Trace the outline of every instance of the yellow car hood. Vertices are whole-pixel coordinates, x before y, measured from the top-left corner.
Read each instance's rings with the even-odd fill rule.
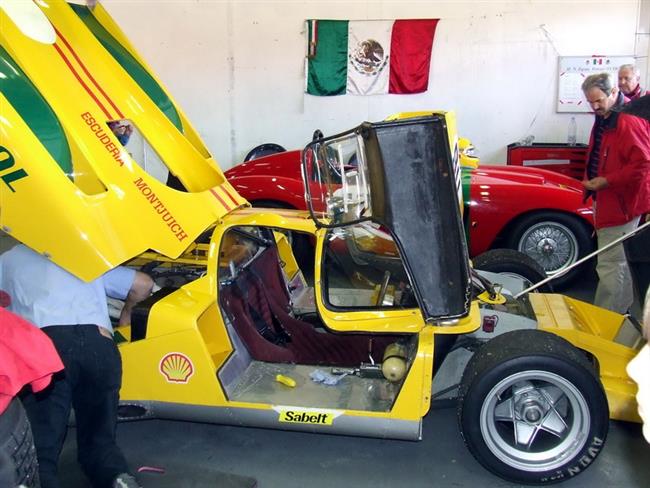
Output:
[[[230,185],[186,118],[99,3],[91,8],[58,0],[32,2],[6,0],[0,6],[0,223],[3,230],[84,280],[90,280],[148,249],[152,249],[171,258],[177,257],[204,231],[227,213],[247,203]],[[135,151],[123,146],[108,126],[108,121],[126,121],[134,127],[147,151]],[[162,162],[188,191],[178,191],[166,185],[164,179],[142,168],[148,155]]]

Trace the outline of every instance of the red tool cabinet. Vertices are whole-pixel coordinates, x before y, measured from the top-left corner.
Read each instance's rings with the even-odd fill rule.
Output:
[[[530,145],[521,145],[517,143],[507,145],[507,165],[513,165],[540,168],[561,173],[577,179],[582,180],[586,161],[588,145],[584,144],[569,145],[562,143],[534,143]]]

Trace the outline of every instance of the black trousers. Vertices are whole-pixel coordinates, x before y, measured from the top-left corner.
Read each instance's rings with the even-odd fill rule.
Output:
[[[113,340],[102,335],[96,325],[66,325],[46,327],[42,329],[52,340],[65,366],[63,373],[55,378],[49,388],[35,395],[29,395],[24,401],[33,432],[39,463],[39,471],[42,488],[59,488],[57,464],[67,432],[70,409],[74,407],[77,432],[78,461],[95,488],[110,487],[117,474],[128,472],[128,467],[124,456],[116,443],[116,430],[118,399],[122,373],[121,357]]]

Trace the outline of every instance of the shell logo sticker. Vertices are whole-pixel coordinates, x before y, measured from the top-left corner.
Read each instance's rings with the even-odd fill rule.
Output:
[[[186,384],[194,373],[194,367],[191,360],[184,354],[177,352],[173,352],[165,355],[161,360],[159,364],[159,370],[168,383],[181,383]]]

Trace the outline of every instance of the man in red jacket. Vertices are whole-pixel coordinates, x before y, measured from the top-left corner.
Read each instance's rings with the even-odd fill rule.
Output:
[[[650,122],[615,110],[624,103],[624,97],[612,83],[607,73],[590,75],[582,84],[582,89],[596,117],[591,134],[584,183],[585,190],[593,195],[595,222],[599,248],[603,247],[637,227],[641,216],[650,212]],[[600,280],[596,291],[595,304],[620,313],[625,313],[633,303],[633,285],[623,246],[618,245],[598,256],[597,272]]]

